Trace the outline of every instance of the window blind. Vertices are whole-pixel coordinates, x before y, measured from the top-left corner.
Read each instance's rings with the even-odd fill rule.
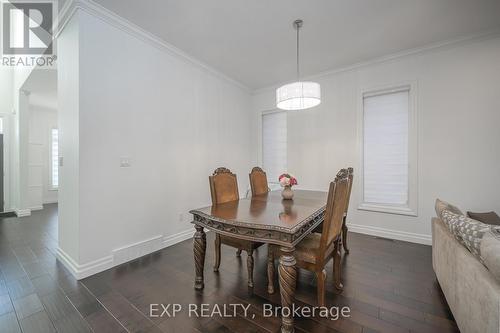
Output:
[[[369,203],[392,205],[409,205],[409,193],[409,89],[374,95],[367,95],[363,98],[364,116],[364,145],[363,149],[364,179],[364,202]]]
[[[269,183],[278,183],[278,178],[287,168],[287,117],[286,112],[273,112],[273,113],[262,114],[262,147],[263,167],[267,175]]]
[[[58,133],[58,129],[52,129],[51,136],[51,185],[54,189],[58,188],[59,183],[58,182],[58,178],[59,156]]]

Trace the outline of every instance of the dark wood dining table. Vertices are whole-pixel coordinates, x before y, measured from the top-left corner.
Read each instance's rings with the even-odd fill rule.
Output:
[[[206,239],[205,228],[220,234],[252,241],[280,245],[281,253],[279,260],[279,281],[282,307],[287,307],[291,309],[294,301],[296,285],[296,260],[294,256],[295,247],[302,239],[313,231],[323,221],[328,193],[320,191],[294,190],[294,196],[292,200],[283,200],[279,191],[273,191],[266,194],[210,206],[189,211],[194,217],[193,223],[196,230],[194,237],[195,281],[195,289],[200,290],[204,289],[204,267],[206,248]],[[294,332],[294,322],[293,315],[282,315],[281,332]]]

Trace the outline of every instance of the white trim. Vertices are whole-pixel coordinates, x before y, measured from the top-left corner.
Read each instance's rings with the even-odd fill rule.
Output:
[[[14,211],[17,217],[26,217],[31,216],[31,209],[15,209]]]
[[[194,233],[194,228],[189,229],[169,236],[163,236],[159,235],[148,239],[118,248],[112,251],[112,254],[82,265],[77,264],[75,260],[58,247],[57,252],[57,257],[72,274],[75,278],[79,280],[106,270],[125,263],[150,254],[181,242],[192,237]]]
[[[57,250],[57,257],[72,274],[75,278],[79,280],[111,268],[113,265],[113,258],[111,255],[90,262],[82,265],[77,264],[74,259],[58,247]]]
[[[40,205],[36,206],[30,207],[30,209],[32,212],[35,211],[39,210],[43,210],[43,205]]]
[[[45,200],[43,203],[43,205],[48,204],[56,204],[58,203],[58,199],[54,199],[50,200]]]
[[[352,232],[369,235],[385,238],[403,241],[420,244],[428,245],[432,245],[432,235],[421,234],[399,231],[376,227],[347,223],[348,228],[350,232]]]
[[[358,210],[362,210],[393,214],[412,216],[418,216],[418,122],[418,83],[415,79],[414,81],[407,81],[369,87],[363,87],[358,91],[357,100],[357,139],[359,162],[358,168],[359,172],[358,180],[359,188],[358,194],[359,200]],[[409,93],[409,111],[408,119],[409,123],[408,142],[408,159],[409,164],[408,179],[408,206],[403,206],[364,202],[364,155],[363,151],[364,147],[364,98],[374,96],[398,92],[407,90]]]
[[[410,49],[374,58],[367,61],[355,63],[354,64],[325,71],[312,75],[300,78],[304,80],[315,80],[332,75],[356,70],[373,65],[385,63],[401,59],[408,56],[437,51],[471,43],[500,37],[500,29],[495,29],[467,35],[435,43],[433,43],[420,47]],[[255,95],[275,90],[290,81],[280,83],[257,89],[252,92],[252,95]]]
[[[251,94],[252,89],[242,83],[231,78],[207,64],[200,61],[169,43],[152,33],[143,29],[135,24],[91,0],[69,0],[62,9],[58,18],[60,18],[59,22],[54,34],[56,39],[77,10],[82,10],[91,15],[150,45],[175,57],[200,68],[246,91]]]
[[[195,231],[193,227],[189,229],[169,236],[164,236],[162,242],[163,248],[169,247],[176,244],[193,237]]]
[[[418,215],[416,211],[407,206],[403,206],[389,205],[370,203],[365,203],[363,202],[358,205],[358,210],[370,211],[375,212],[386,213],[400,215],[412,216],[417,217]]]
[[[114,266],[122,264],[160,250],[162,247],[162,235],[158,235],[145,240],[144,240],[131,244],[112,250],[113,264]]]

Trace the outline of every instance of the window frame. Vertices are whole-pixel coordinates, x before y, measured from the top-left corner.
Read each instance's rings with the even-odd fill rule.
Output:
[[[59,174],[59,159],[60,153],[59,155],[60,150],[59,147],[60,137],[59,128],[55,127],[52,127],[50,131],[50,160],[50,168],[49,181],[50,181],[49,185],[49,190],[52,191],[58,191],[59,189],[59,178],[58,181],[58,185],[54,187],[53,168],[53,139],[53,131],[57,129],[58,139],[58,158],[57,162],[58,168],[58,176]]]
[[[389,85],[360,89],[358,99],[358,136],[360,163],[359,168],[360,172],[359,181],[360,186],[358,210],[410,216],[418,216],[418,137],[417,124],[418,120],[417,113],[417,81]],[[408,90],[408,162],[409,166],[408,175],[408,204],[404,205],[400,205],[366,202],[365,203],[364,196],[364,98],[400,92]]]
[[[265,115],[276,113],[285,113],[287,120],[287,134],[288,132],[288,114],[286,110],[282,110],[277,108],[275,109],[265,110],[258,113],[259,119],[259,131],[260,133],[259,138],[260,142],[259,147],[260,151],[259,155],[260,163],[258,164],[264,168],[264,151],[263,128],[263,120]],[[268,183],[271,190],[276,189],[281,184],[276,180],[270,182],[268,178]],[[287,135],[286,146],[286,156],[287,154],[286,163],[286,169],[288,166],[288,137]],[[267,171],[264,169],[266,173]]]

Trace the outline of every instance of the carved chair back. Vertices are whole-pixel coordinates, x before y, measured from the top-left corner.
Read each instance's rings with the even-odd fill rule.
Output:
[[[264,194],[268,192],[269,190],[266,173],[259,167],[254,167],[249,175],[251,191],[252,192],[252,196]]]
[[[337,240],[341,233],[344,214],[346,209],[349,183],[348,170],[342,169],[338,172],[334,182],[330,183],[329,191],[325,213],[319,251],[320,256],[324,257],[328,249],[331,248],[332,243]]]
[[[209,180],[211,193],[212,203],[213,205],[220,204],[231,201],[239,200],[239,193],[238,188],[237,179],[236,175],[232,173],[228,168],[220,167],[215,170],[212,176],[209,176]]]
[[[348,211],[350,199],[353,182],[353,169],[354,168],[350,167],[346,170],[348,171],[348,176],[349,182],[347,194],[347,200],[346,205],[345,212],[344,216],[346,216]]]

